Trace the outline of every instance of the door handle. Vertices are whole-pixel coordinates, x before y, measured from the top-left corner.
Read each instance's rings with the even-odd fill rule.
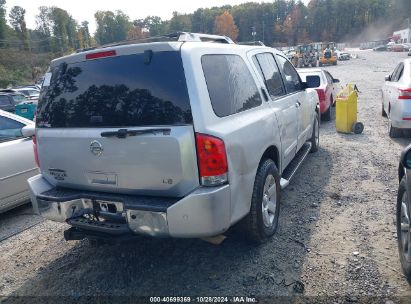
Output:
[[[297,107],[297,108],[301,106],[301,103],[298,101],[297,101],[295,106]]]

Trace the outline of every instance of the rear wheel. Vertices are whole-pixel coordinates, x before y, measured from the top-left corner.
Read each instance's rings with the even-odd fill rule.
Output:
[[[330,121],[332,117],[332,109],[331,102],[327,110],[323,115],[322,113],[322,117],[324,121]]]
[[[404,177],[400,183],[398,191],[397,200],[396,216],[397,236],[398,247],[400,259],[401,264],[403,272],[408,282],[411,283],[411,242],[410,219],[410,205],[409,200],[406,189],[406,181]]]
[[[250,212],[243,221],[244,229],[249,239],[256,243],[264,243],[277,231],[280,208],[280,177],[276,166],[273,160],[269,159],[265,159],[261,163],[257,171],[253,191],[251,203]]]
[[[387,115],[384,109],[384,105],[382,102],[382,115],[383,117],[387,117]]]
[[[319,147],[319,117],[317,113],[315,113],[315,116],[313,126],[313,130],[312,135],[310,141],[312,145],[310,152],[313,153],[317,152]]]

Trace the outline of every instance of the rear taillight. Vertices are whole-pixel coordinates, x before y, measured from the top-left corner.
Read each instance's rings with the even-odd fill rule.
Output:
[[[86,59],[88,60],[102,58],[107,57],[116,56],[116,51],[114,50],[110,50],[112,51],[107,51],[92,53],[86,54]]]
[[[34,154],[35,162],[38,167],[40,167],[38,155],[37,142],[36,136],[35,134],[32,138],[33,142],[33,146]]]
[[[319,101],[321,102],[325,101],[326,97],[325,95],[325,91],[322,89],[316,89],[317,93],[318,93]]]
[[[398,99],[411,99],[411,89],[399,89],[399,95]]]
[[[208,135],[196,133],[196,138],[197,154],[198,162],[201,184],[204,186],[215,186],[223,184],[228,181],[228,168],[226,152],[224,143],[221,139]]]

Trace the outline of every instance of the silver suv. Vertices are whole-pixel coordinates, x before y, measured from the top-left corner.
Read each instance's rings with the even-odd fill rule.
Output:
[[[29,180],[33,204],[40,214],[48,219],[67,223],[72,227],[65,232],[66,240],[99,237],[121,237],[136,234],[178,237],[203,237],[219,235],[241,220],[247,235],[256,242],[265,242],[277,229],[280,206],[280,190],[286,186],[309,151],[316,152],[319,142],[319,104],[316,91],[306,88],[318,86],[319,80],[315,75],[303,83],[295,69],[283,54],[269,47],[237,45],[225,37],[180,32],[176,41],[115,45],[81,52],[52,61],[49,71],[45,77],[37,112],[35,138],[35,153],[42,173]]]

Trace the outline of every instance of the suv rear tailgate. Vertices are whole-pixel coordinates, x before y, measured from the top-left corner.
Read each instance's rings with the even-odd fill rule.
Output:
[[[175,50],[154,52],[145,50],[133,54],[117,56],[115,51],[105,52],[109,57],[75,62],[61,62],[50,69],[50,83],[41,91],[37,121],[37,143],[41,172],[54,185],[80,189],[162,196],[182,197],[199,186],[195,141],[190,102],[180,52]]]

